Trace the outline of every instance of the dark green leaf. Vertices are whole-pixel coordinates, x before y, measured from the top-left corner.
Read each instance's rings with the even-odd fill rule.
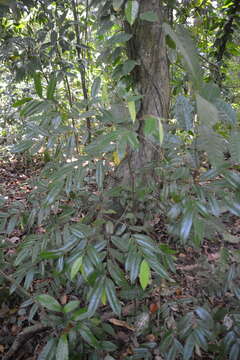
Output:
[[[112,309],[116,314],[120,316],[121,312],[121,306],[119,301],[116,295],[116,290],[114,285],[111,279],[106,279],[105,286],[105,290],[107,298],[107,299]]]
[[[158,17],[157,14],[152,11],[147,11],[145,12],[140,14],[140,19],[143,20],[147,21],[152,22],[158,21]]]
[[[65,334],[61,336],[58,342],[57,348],[56,351],[56,359],[61,360],[69,360],[69,352],[68,345],[67,334],[66,336]]]
[[[33,76],[34,78],[34,82],[35,90],[38,96],[42,98],[42,90],[41,77],[41,73],[39,72],[35,72]]]
[[[37,301],[41,303],[40,304],[48,309],[48,310],[60,312],[62,311],[62,307],[58,302],[58,301],[51,296],[47,294],[41,294],[43,295],[38,295],[36,298]]]

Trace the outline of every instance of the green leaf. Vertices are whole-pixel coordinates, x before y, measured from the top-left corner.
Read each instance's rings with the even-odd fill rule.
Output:
[[[14,146],[11,150],[13,153],[17,153],[24,152],[31,148],[33,146],[34,142],[31,140],[26,140]]]
[[[135,103],[134,101],[130,101],[129,103],[128,101],[128,107],[131,118],[133,122],[134,123],[136,119],[136,110]]]
[[[28,97],[24,98],[15,102],[14,102],[12,106],[14,107],[18,107],[34,99],[31,98],[33,97]]]
[[[155,133],[156,133],[157,125],[158,118],[154,116],[150,115],[146,115],[145,117],[144,115],[144,131],[145,135],[151,135]]]
[[[98,348],[99,346],[98,340],[96,338],[92,333],[90,329],[84,324],[81,324],[81,328],[80,326],[79,329],[80,334],[85,341],[95,348]]]
[[[192,334],[191,333],[188,337],[184,346],[183,358],[184,360],[188,360],[192,358],[193,351],[195,344],[194,338]]]
[[[131,252],[130,250],[125,264],[127,270],[128,269],[130,273],[130,282],[133,284],[135,281],[139,273],[139,269],[142,258],[141,254],[134,248]]]
[[[127,75],[133,70],[137,63],[135,60],[129,60],[125,61],[125,62],[122,67],[122,74],[123,76]]]
[[[184,64],[188,72],[192,79],[194,86],[197,90],[201,90],[202,78],[202,73],[201,68],[199,62],[199,58],[194,44],[190,34],[182,25],[177,25],[175,32],[168,23],[164,23],[164,27],[165,33],[169,35],[175,42],[184,60]]]
[[[147,21],[152,22],[158,21],[158,17],[157,14],[156,14],[152,11],[147,11],[145,12],[140,14],[140,19],[143,20]]]
[[[121,8],[121,7],[125,0],[113,0],[113,8],[115,11],[119,11]]]
[[[188,239],[192,225],[193,219],[193,213],[191,209],[190,209],[184,214],[180,227],[180,235],[181,239],[185,242]]]
[[[130,34],[123,32],[119,32],[115,34],[109,39],[108,43],[109,41],[109,46],[116,44],[116,43],[125,42],[129,41],[132,37],[132,34]]]
[[[33,76],[34,80],[34,82],[35,90],[38,96],[42,98],[42,90],[41,77],[41,73],[39,72],[35,72]]]
[[[38,360],[48,360],[51,358],[49,357],[50,353],[54,350],[55,352],[56,343],[55,339],[50,339],[44,347],[40,354],[38,356]]]
[[[133,25],[137,17],[139,8],[139,4],[137,0],[128,0],[125,6],[125,16],[130,25]]]
[[[147,286],[148,286],[150,282],[151,274],[150,268],[148,262],[144,259],[141,264],[140,267],[139,278],[142,289],[145,290]]]
[[[95,284],[91,293],[90,299],[88,307],[88,313],[90,317],[95,314],[96,311],[101,301],[102,294],[104,289],[104,279],[101,279],[99,282],[98,279],[95,282]]]
[[[64,182],[62,181],[58,181],[53,184],[52,183],[51,189],[48,194],[45,200],[48,205],[52,204],[56,199],[57,197],[60,193],[64,185]]]
[[[159,134],[159,138],[160,146],[163,142],[164,134],[164,131],[161,119],[159,118],[158,117],[158,122]]]
[[[95,79],[92,85],[91,91],[91,95],[94,99],[97,96],[101,86],[101,79],[102,78],[99,77],[95,78]]]
[[[50,80],[48,84],[47,91],[47,99],[49,100],[53,100],[55,90],[56,90],[57,79],[55,74],[52,74]]]
[[[138,245],[142,247],[143,249],[145,248],[154,254],[158,253],[159,251],[158,247],[156,245],[152,240],[151,238],[145,235],[141,234],[135,234],[134,233],[133,238],[136,239]]]
[[[71,301],[65,305],[63,309],[64,313],[67,313],[72,311],[79,307],[80,301],[78,300],[75,300]]]
[[[111,279],[106,279],[105,286],[105,290],[107,298],[108,301],[111,307],[114,312],[115,313],[120,316],[121,314],[121,306],[119,301],[116,295],[116,292],[114,284]]]
[[[70,276],[71,280],[73,280],[75,276],[76,276],[79,271],[82,264],[82,258],[83,260],[82,256],[81,256],[77,258],[74,262],[72,266]]]
[[[181,130],[185,130],[187,131],[192,129],[193,125],[193,120],[194,116],[193,111],[194,110],[192,105],[187,97],[180,95],[182,96],[178,96],[174,107],[174,115],[178,122],[178,124]]]
[[[198,94],[197,94],[196,98],[197,102],[197,111],[199,118],[199,119],[203,126],[204,125],[208,127],[215,125],[218,121],[218,112],[216,107],[208,101]]]
[[[68,360],[69,358],[69,352],[68,345],[67,334],[66,336],[65,334],[61,336],[58,342],[57,348],[56,351],[56,359],[59,360]]]
[[[96,182],[98,186],[98,188],[101,192],[103,190],[104,174],[104,170],[103,161],[101,160],[100,159],[97,163],[96,168]]]
[[[36,297],[36,299],[41,305],[45,307],[49,310],[53,311],[62,312],[62,307],[56,299],[51,296],[47,294],[41,294]]]

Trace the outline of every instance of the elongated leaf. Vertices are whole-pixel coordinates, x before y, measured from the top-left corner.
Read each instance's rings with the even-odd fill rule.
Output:
[[[99,280],[101,281],[96,281],[93,289],[91,293],[91,295],[88,307],[88,312],[89,316],[93,316],[96,311],[101,301],[102,294],[104,289],[104,279]]]
[[[112,36],[109,40],[109,46],[110,46],[116,43],[126,42],[132,38],[132,34],[129,34],[124,32],[120,32]]]
[[[39,72],[35,72],[33,78],[34,76],[34,82],[35,90],[38,96],[42,98],[42,90],[41,77],[41,73]]]
[[[62,311],[62,307],[56,299],[51,296],[47,294],[41,294],[43,295],[39,295],[36,297],[37,301],[39,301],[41,305],[47,308],[48,310],[60,312]]]
[[[82,324],[80,328],[79,329],[80,334],[85,341],[95,348],[98,348],[99,344],[98,341],[91,331],[86,325]]]
[[[56,89],[57,79],[55,74],[52,74],[52,75],[49,82],[47,89],[47,99],[49,100],[53,100],[54,94]]]
[[[194,110],[192,105],[187,97],[180,95],[182,96],[178,96],[174,107],[174,115],[178,122],[180,129],[185,130],[187,131],[192,129],[193,125],[193,115],[194,117],[193,110]]]
[[[116,295],[116,290],[114,284],[111,279],[106,279],[105,286],[105,290],[107,298],[108,301],[112,309],[116,314],[120,316],[121,312],[121,306],[119,301]]]
[[[137,0],[128,0],[125,6],[125,16],[130,25],[133,25],[137,17],[139,8],[139,4]]]
[[[16,100],[18,101],[14,102],[12,106],[14,107],[18,107],[34,99],[31,98],[33,97],[27,97],[20,100]]]
[[[128,60],[123,64],[122,69],[122,75],[125,75],[123,76],[127,75],[133,70],[137,63],[135,60]]]
[[[128,101],[128,107],[131,118],[131,119],[133,122],[134,123],[136,119],[136,110],[135,103],[134,101],[130,101],[129,103]]]
[[[190,334],[186,341],[185,345],[184,346],[183,358],[184,360],[188,360],[192,358],[193,351],[195,343],[194,338],[192,334]]]
[[[79,307],[80,301],[78,300],[75,300],[71,301],[65,305],[63,309],[64,313],[67,313],[72,311]]]
[[[66,336],[65,334],[61,336],[58,342],[57,348],[56,351],[56,359],[61,360],[69,360],[69,352],[68,345],[67,334]]]
[[[169,24],[165,23],[164,28],[165,32],[173,39],[181,53],[183,57],[185,66],[186,66],[188,72],[192,79],[194,85],[197,90],[200,90],[202,81],[202,73],[197,52],[190,34],[182,25],[178,25],[175,32]]]
[[[197,100],[197,112],[202,125],[206,126],[211,127],[217,123],[218,119],[218,112],[216,107],[208,101],[201,96],[199,95],[198,94],[196,98]]]
[[[55,350],[56,344],[56,343],[55,339],[50,339],[44,347],[40,354],[38,356],[38,360],[49,360],[50,358],[49,354],[54,350]]]
[[[129,263],[130,281],[132,283],[134,283],[137,278],[139,274],[139,269],[142,258],[141,254],[137,251],[132,251],[134,252],[130,252],[129,255],[131,261]]]
[[[104,169],[103,162],[104,161],[100,160],[97,162],[96,169],[96,180],[98,187],[99,190],[101,191],[103,188],[104,176]]]
[[[162,145],[164,136],[164,131],[161,119],[159,117],[158,122],[159,138],[160,145]]]
[[[46,203],[50,205],[51,204],[55,201],[57,197],[60,193],[64,185],[64,182],[62,181],[57,181],[52,185],[51,189],[48,194],[46,198]]]
[[[193,217],[193,213],[191,209],[189,209],[184,215],[181,223],[180,232],[180,236],[184,242],[188,239],[192,225]]]
[[[74,262],[72,266],[70,275],[71,279],[72,280],[73,280],[75,276],[76,276],[79,271],[82,264],[82,258],[83,260],[82,256],[81,256],[77,258]]]
[[[149,284],[151,276],[151,273],[149,265],[147,261],[145,260],[143,260],[140,266],[139,278],[142,289],[145,290],[146,288]]]
[[[101,86],[101,79],[102,78],[98,77],[94,80],[91,90],[91,95],[94,99],[97,96]]]
[[[23,152],[29,149],[33,146],[34,142],[31,140],[26,140],[14,146],[11,150],[13,153],[18,153]]]

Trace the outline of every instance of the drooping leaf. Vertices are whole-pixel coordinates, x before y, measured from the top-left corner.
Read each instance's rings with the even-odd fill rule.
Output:
[[[137,0],[128,0],[125,6],[125,16],[130,25],[133,25],[138,15],[139,8],[139,4]]]
[[[88,307],[88,312],[89,316],[93,316],[96,311],[101,301],[102,294],[105,287],[104,286],[104,279],[99,280],[101,281],[96,281],[92,291]]]
[[[71,279],[72,280],[73,280],[75,276],[76,276],[79,271],[82,264],[82,256],[81,256],[77,258],[74,262],[72,266],[70,275]]]
[[[47,87],[47,99],[49,100],[53,100],[55,91],[56,90],[57,80],[56,75],[54,74],[52,74],[50,78],[50,80]]]
[[[145,290],[147,286],[148,286],[150,282],[151,274],[150,268],[148,262],[144,259],[141,264],[140,267],[139,278],[142,289]]]
[[[143,20],[151,22],[155,22],[158,21],[158,17],[157,14],[152,11],[147,11],[145,12],[140,14],[140,19]]]
[[[29,139],[29,140],[22,141],[22,142],[16,145],[12,148],[12,152],[17,153],[23,152],[31,148],[29,147],[32,147],[33,143],[33,141]]]
[[[198,94],[196,98],[197,102],[197,111],[200,121],[204,126],[211,127],[217,123],[218,119],[218,112],[216,107],[211,103]]]
[[[128,107],[131,118],[133,122],[134,123],[136,119],[136,110],[135,103],[134,101],[130,101],[129,103],[128,101]]]
[[[69,360],[69,353],[68,342],[67,335],[63,334],[65,335],[61,335],[61,337],[59,339],[56,351],[56,359],[63,360]]]
[[[35,90],[37,94],[41,99],[42,97],[42,90],[41,77],[41,73],[39,72],[35,72],[33,76],[34,80],[34,82]]]
[[[113,0],[113,8],[115,11],[119,11],[120,10],[122,5],[123,5],[124,1],[125,0]]]
[[[56,353],[56,340],[52,338],[53,339],[50,339],[44,347],[40,354],[38,356],[38,360],[49,360],[50,358],[50,352],[51,354],[54,350]]]
[[[71,301],[65,305],[63,309],[64,313],[68,313],[75,310],[75,309],[79,307],[80,301],[78,300],[73,300]]]
[[[185,130],[187,131],[192,129],[193,125],[193,115],[194,117],[193,111],[193,107],[187,97],[180,95],[182,96],[178,96],[174,107],[174,115],[177,120],[180,127],[180,129]]]
[[[14,107],[18,107],[34,99],[31,98],[33,97],[26,97],[20,100],[16,100],[18,101],[14,102],[12,106]]]
[[[123,65],[122,68],[122,74],[123,76],[127,75],[133,70],[137,63],[135,60],[126,60]]]
[[[92,85],[91,91],[91,95],[94,99],[98,94],[101,86],[101,79],[102,78],[99,77],[95,78],[95,79]]]
[[[85,324],[81,324],[81,327],[79,328],[79,332],[83,339],[92,346],[92,347],[97,348],[99,347],[99,343],[98,341],[89,328]]]
[[[96,169],[96,182],[98,186],[98,189],[101,191],[103,188],[104,176],[104,169],[103,162],[104,161],[100,160],[97,162]]]
[[[105,284],[105,290],[107,298],[108,301],[112,309],[116,314],[120,316],[121,312],[121,306],[116,294],[116,290],[114,284],[111,279],[107,278]]]
[[[185,343],[184,348],[183,356],[184,360],[188,360],[192,358],[193,351],[195,344],[194,338],[192,334],[190,334],[187,339]]]
[[[51,296],[47,294],[41,294],[36,297],[36,300],[41,303],[40,304],[48,309],[48,310],[60,312],[62,311],[62,307],[56,299]]]
[[[158,123],[159,139],[160,145],[162,145],[164,137],[164,131],[161,119],[159,117],[158,119]]]
[[[184,60],[184,63],[188,72],[192,79],[194,86],[197,90],[200,90],[202,81],[202,73],[197,52],[194,44],[190,34],[182,25],[177,25],[175,32],[168,23],[164,23],[164,27],[165,33],[169,35],[175,42]]]

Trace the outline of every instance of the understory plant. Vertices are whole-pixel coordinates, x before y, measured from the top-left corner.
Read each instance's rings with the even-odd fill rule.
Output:
[[[94,77],[89,98],[71,103],[70,108],[58,99],[58,84],[63,83],[69,88],[63,71],[52,69],[46,86],[39,71],[33,74],[35,94],[32,98],[24,98],[15,103],[26,130],[23,140],[12,148],[13,153],[25,153],[33,157],[40,152],[43,156],[44,166],[39,175],[31,179],[31,191],[25,204],[16,200],[9,206],[7,200],[1,197],[1,275],[12,282],[10,292],[20,292],[26,298],[19,311],[27,317],[30,324],[37,320],[48,329],[50,336],[39,356],[39,360],[96,359],[118,359],[119,344],[115,329],[109,318],[121,319],[126,310],[126,303],[130,302],[135,304],[128,318],[133,348],[125,359],[153,359],[156,354],[167,360],[200,358],[209,353],[215,359],[237,360],[240,356],[239,327],[239,300],[240,296],[239,277],[239,252],[236,248],[239,238],[230,233],[224,223],[227,215],[240,216],[239,127],[235,110],[222,98],[220,88],[204,77],[193,40],[185,27],[179,25],[174,29],[165,22],[164,29],[170,51],[180,57],[192,87],[192,96],[180,95],[175,99],[169,119],[149,113],[143,113],[144,125],[140,132],[137,122],[143,96],[131,82],[131,73],[138,64],[124,55],[124,63],[118,64],[117,44],[129,42],[129,33],[115,32],[106,44],[112,48],[117,66],[112,69],[116,85],[112,95],[98,75]],[[221,241],[221,250],[216,269],[212,269],[207,262],[201,259],[201,275],[204,280],[200,285],[203,295],[199,300],[191,296],[174,300],[161,293],[164,284],[170,291],[176,287],[179,271],[176,266],[178,249],[191,247],[198,253],[206,241]],[[137,17],[135,13],[136,1],[113,1],[114,10],[125,2],[125,20],[132,27]],[[156,156],[140,166],[132,167],[135,154],[141,153],[143,141],[147,149],[153,149]],[[147,302],[157,288],[161,290],[157,297],[161,302],[156,311],[149,310]],[[23,235],[17,247],[6,239],[17,229],[21,229]],[[224,306],[211,306],[211,296],[221,296]],[[145,11],[141,20],[155,22],[154,14]],[[90,130],[85,119],[94,118],[94,125]],[[155,337],[146,342],[144,337],[149,331]],[[16,249],[7,257],[4,249]],[[231,244],[231,250],[225,248],[225,244]],[[52,31],[51,42],[56,41]]]

